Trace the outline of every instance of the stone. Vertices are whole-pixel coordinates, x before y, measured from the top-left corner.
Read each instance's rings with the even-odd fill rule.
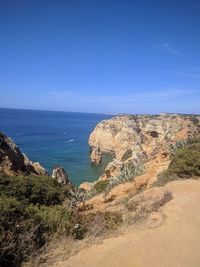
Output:
[[[52,172],[52,178],[56,180],[58,183],[62,184],[66,184],[70,185],[71,184],[69,180],[68,175],[64,168],[60,166],[58,166],[54,168]]]
[[[113,176],[114,176],[119,172],[122,165],[128,163],[132,162],[133,165],[144,164],[152,160],[157,159],[160,161],[169,159],[170,153],[170,146],[177,143],[179,141],[195,137],[199,134],[199,127],[200,116],[196,116],[195,124],[190,115],[161,114],[163,115],[125,115],[117,116],[107,120],[103,120],[102,122],[98,123],[94,130],[89,137],[89,145],[91,149],[91,163],[97,165],[101,163],[102,156],[105,154],[115,155],[113,161],[109,163],[105,171],[100,178],[101,180],[108,179]]]
[[[94,184],[95,183],[84,182],[79,185],[79,189],[86,190],[84,191],[89,191],[93,188]]]
[[[38,162],[34,162],[30,161],[31,164],[38,175],[47,176],[48,174],[47,170]]]
[[[101,164],[102,158],[102,156],[99,148],[95,148],[92,150],[91,157],[91,164],[93,165],[97,165]]]
[[[15,144],[13,140],[2,133],[0,133],[0,173],[13,176],[22,175],[48,175],[47,171],[38,163],[31,162],[27,156],[21,152],[17,145]]]

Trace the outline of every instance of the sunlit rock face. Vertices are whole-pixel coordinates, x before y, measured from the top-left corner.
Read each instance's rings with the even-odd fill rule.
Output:
[[[94,147],[91,153],[91,158],[90,156],[91,160],[91,164],[93,165],[97,165],[101,164],[102,160],[102,157],[101,152],[99,148]]]
[[[183,140],[197,136],[199,131],[199,124],[200,116],[188,115],[164,114],[160,115],[136,115],[138,116],[126,115],[118,116],[108,120],[105,120],[97,124],[94,130],[89,137],[89,145],[91,149],[91,163],[100,165],[102,157],[105,153],[114,154],[115,160],[110,164],[109,164],[103,177],[110,177],[113,171],[117,171],[123,162],[146,162],[154,159],[158,157],[160,159],[169,157],[169,150],[171,145],[176,143],[181,140]]]
[[[4,133],[0,133],[0,173],[13,176],[16,175],[32,175],[30,174],[37,175],[48,175],[47,171],[37,162],[37,163],[30,161],[26,155],[22,153],[18,147],[11,138],[7,137]]]
[[[67,185],[71,184],[69,180],[68,175],[63,167],[59,166],[58,166],[54,168],[52,172],[52,178],[54,178],[58,183],[63,184],[69,184]]]

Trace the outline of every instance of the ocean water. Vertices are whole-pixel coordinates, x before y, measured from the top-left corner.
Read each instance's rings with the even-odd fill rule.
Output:
[[[25,153],[31,161],[38,161],[51,173],[54,166],[59,165],[63,166],[66,170],[72,182],[77,185],[84,181],[93,181],[100,176],[109,160],[108,157],[102,165],[103,166],[91,166],[89,158],[90,154],[88,143],[88,139],[90,134],[98,122],[111,117],[110,115],[64,112],[44,111],[27,110],[5,109],[0,109],[0,130],[12,138],[19,147],[21,151]]]

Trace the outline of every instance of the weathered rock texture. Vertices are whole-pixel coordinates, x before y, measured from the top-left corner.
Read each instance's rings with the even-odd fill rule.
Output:
[[[58,183],[65,184],[71,184],[68,178],[68,174],[66,172],[63,167],[58,166],[54,168],[52,174],[52,178],[54,178]]]
[[[174,114],[172,115],[165,114],[161,115],[139,115],[135,116],[129,115],[118,116],[108,120],[105,120],[97,124],[89,139],[89,143],[91,150],[91,164],[99,164],[102,158],[105,153],[113,154],[115,158],[113,162],[109,164],[103,177],[109,178],[114,171],[119,167],[121,163],[129,161],[136,162],[146,162],[155,159],[156,157],[161,158],[167,158],[170,153],[170,149],[171,145],[175,144],[179,141],[194,137],[199,133],[199,124],[200,116],[188,115],[178,115]]]
[[[28,175],[32,174],[37,175],[46,175],[48,174],[46,170],[37,162],[38,163],[35,163],[29,160],[26,155],[22,153],[18,147],[13,141],[13,140],[2,133],[0,133],[0,173],[3,173],[7,175],[13,175],[11,176],[18,175]]]

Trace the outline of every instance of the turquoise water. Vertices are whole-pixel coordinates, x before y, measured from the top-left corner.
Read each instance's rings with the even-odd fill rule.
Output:
[[[67,112],[41,111],[6,109],[0,109],[0,131],[2,131],[13,139],[23,152],[33,161],[38,161],[51,173],[53,167],[57,165],[62,165],[68,173],[71,181],[76,184],[79,184],[84,181],[92,181],[98,178],[105,167],[106,163],[99,167],[94,166],[90,166],[88,139],[91,132],[99,121],[112,117],[108,115],[98,114],[75,113]]]

